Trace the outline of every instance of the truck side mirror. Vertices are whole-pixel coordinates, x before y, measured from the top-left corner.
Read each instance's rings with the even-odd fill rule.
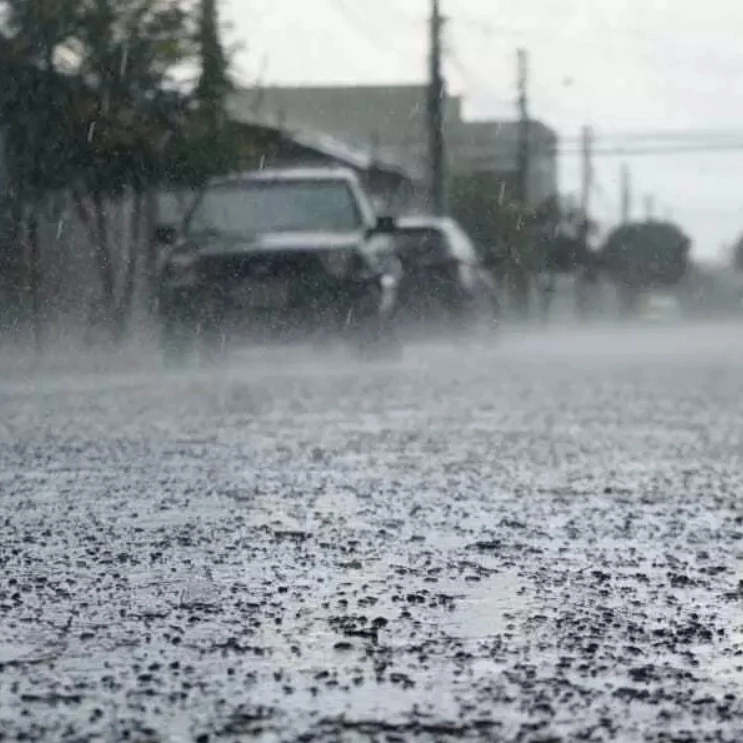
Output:
[[[397,223],[395,218],[390,215],[382,215],[377,218],[375,229],[375,232],[383,234],[394,234],[397,230]]]

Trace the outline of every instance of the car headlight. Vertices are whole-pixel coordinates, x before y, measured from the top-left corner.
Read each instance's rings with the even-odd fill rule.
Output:
[[[355,257],[353,252],[348,250],[340,250],[325,253],[322,258],[323,264],[327,272],[335,278],[341,279],[347,277],[352,273],[355,263]]]

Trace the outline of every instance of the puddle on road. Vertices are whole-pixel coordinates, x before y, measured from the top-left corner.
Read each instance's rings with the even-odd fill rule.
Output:
[[[352,577],[344,575],[340,583],[327,583],[313,594],[313,606],[289,633],[265,625],[260,638],[261,644],[270,649],[269,662],[295,668],[326,667],[329,663],[342,665],[344,656],[350,664],[354,663],[368,640],[354,637],[348,638],[330,628],[329,621],[334,612],[319,608],[322,603],[336,604],[339,587],[366,586],[366,594],[375,596],[374,609],[338,611],[339,617],[365,613],[370,617],[382,617],[390,623],[379,635],[379,644],[399,651],[422,640],[464,643],[482,641],[502,635],[517,634],[520,626],[533,608],[530,588],[515,570],[503,571],[475,582],[449,578],[434,584],[411,581],[405,590],[417,595],[425,595],[425,604],[407,604],[390,582],[389,564],[380,563]],[[287,641],[292,635],[302,640],[302,657],[293,654]],[[349,640],[349,648],[343,653],[335,649],[338,641]],[[424,585],[427,594],[419,594]]]
[[[710,679],[727,687],[735,688],[738,693],[743,693],[743,625],[738,617],[737,623],[730,623],[730,637],[725,643],[726,647],[723,651],[718,645],[697,647],[694,652],[700,664],[699,669],[700,674],[707,673]]]
[[[504,571],[472,584],[451,581],[443,585],[441,592],[457,596],[453,610],[441,616],[441,628],[448,636],[462,640],[479,640],[514,631],[518,619],[522,618],[530,608],[529,596],[524,584],[524,579],[518,575],[516,571]]]
[[[27,662],[40,654],[38,646],[26,645],[10,643],[5,643],[0,646],[0,666],[7,664]]]

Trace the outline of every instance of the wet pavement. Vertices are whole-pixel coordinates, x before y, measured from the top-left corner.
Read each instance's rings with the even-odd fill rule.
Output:
[[[45,374],[0,382],[0,741],[450,741],[733,741],[743,739],[743,394],[743,327],[508,334],[494,348],[419,346],[400,363],[366,366],[286,351],[242,358],[220,371]]]

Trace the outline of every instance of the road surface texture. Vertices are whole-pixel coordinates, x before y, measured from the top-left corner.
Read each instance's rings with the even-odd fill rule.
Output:
[[[336,359],[331,363],[290,351],[247,356],[218,371],[44,374],[0,382],[0,741],[539,741],[734,741],[743,739],[743,582],[739,567],[743,549],[743,327],[712,327],[508,334],[489,350],[444,345],[410,348],[403,362],[366,366]]]

